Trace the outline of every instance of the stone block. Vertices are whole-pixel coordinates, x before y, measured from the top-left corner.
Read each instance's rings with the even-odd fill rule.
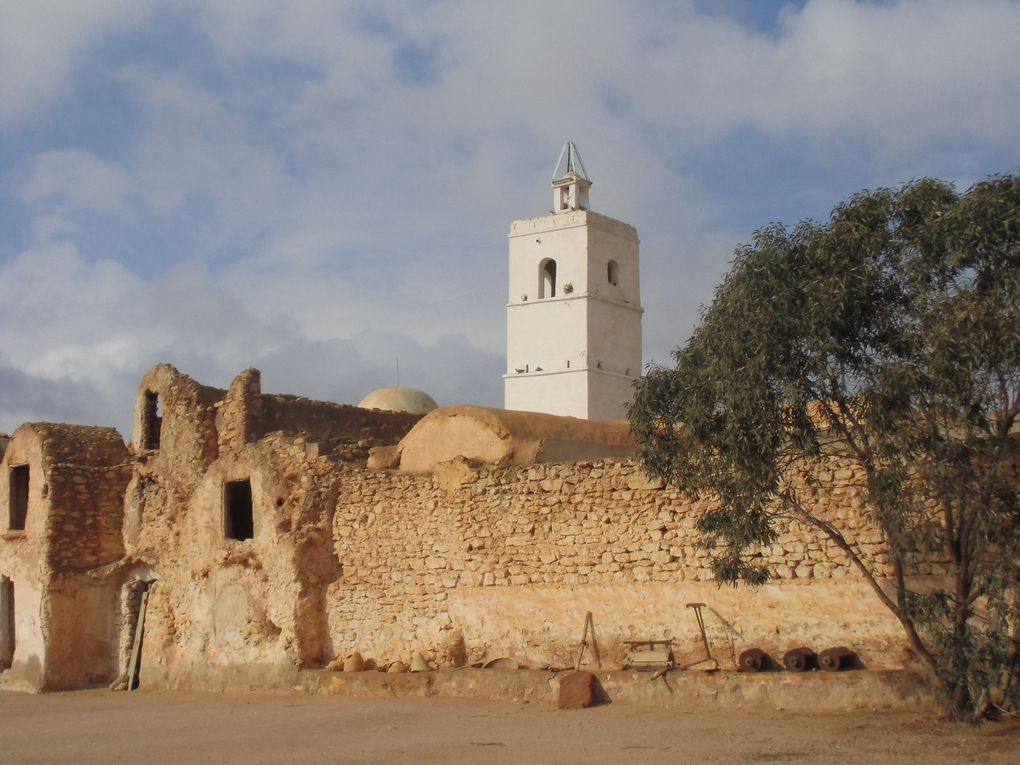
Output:
[[[558,703],[559,709],[579,709],[591,706],[595,700],[595,689],[596,679],[593,673],[583,670],[566,673],[560,677]]]

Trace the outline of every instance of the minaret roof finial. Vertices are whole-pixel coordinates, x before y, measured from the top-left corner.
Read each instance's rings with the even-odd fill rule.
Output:
[[[565,177],[571,174],[590,182],[577,148],[573,141],[567,141],[564,145],[555,169],[552,180],[555,181]]]

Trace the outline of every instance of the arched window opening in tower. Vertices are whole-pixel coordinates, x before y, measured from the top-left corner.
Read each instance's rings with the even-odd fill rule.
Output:
[[[607,268],[607,278],[610,285],[617,285],[619,282],[619,270],[618,263],[614,260],[609,260]]]
[[[545,261],[541,264],[540,271],[540,285],[539,294],[540,298],[550,298],[556,296],[556,287],[557,269],[555,260],[550,259]]]

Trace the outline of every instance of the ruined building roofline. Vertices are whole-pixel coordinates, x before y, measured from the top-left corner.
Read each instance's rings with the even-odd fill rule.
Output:
[[[569,439],[575,441],[629,446],[636,445],[627,421],[598,421],[554,414],[468,405],[458,405],[435,410],[445,416],[469,415],[499,425],[507,434],[520,437]]]
[[[596,421],[550,414],[462,405],[437,409],[422,418],[394,448],[373,451],[368,466],[378,468],[394,468],[413,473],[429,472],[439,463],[459,458],[474,464],[507,465],[522,465],[546,462],[568,462],[607,457],[629,457],[637,447],[625,421]]]
[[[9,439],[19,441],[27,438],[38,442],[47,461],[58,463],[86,465],[110,465],[119,463],[127,458],[127,446],[120,432],[114,427],[46,422],[26,422],[17,428]]]

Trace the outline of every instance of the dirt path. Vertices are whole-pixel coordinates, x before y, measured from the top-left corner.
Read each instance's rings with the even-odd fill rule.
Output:
[[[435,699],[369,699],[292,695],[221,695],[175,692],[115,693],[91,691],[34,696],[0,691],[0,761],[7,763],[292,763],[511,763],[529,765],[591,763],[804,763],[843,765],[861,763],[945,765],[971,762],[991,765],[1020,763],[1020,722],[994,723],[977,730],[934,721],[917,714],[853,713],[842,715],[791,715],[778,712],[690,713],[617,704],[580,711],[561,711],[538,705]]]

